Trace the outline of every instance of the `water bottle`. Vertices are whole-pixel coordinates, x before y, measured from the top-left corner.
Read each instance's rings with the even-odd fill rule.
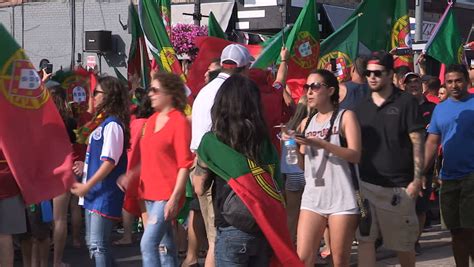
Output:
[[[297,146],[296,140],[292,138],[287,140],[284,143],[285,146],[287,151],[286,158],[286,163],[289,165],[294,165],[298,163]]]

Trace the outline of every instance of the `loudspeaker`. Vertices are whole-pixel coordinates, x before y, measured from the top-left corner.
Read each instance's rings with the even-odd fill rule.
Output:
[[[111,31],[107,31],[101,30],[103,31],[86,31],[85,34],[85,51],[88,52],[107,52],[112,50],[112,44]]]

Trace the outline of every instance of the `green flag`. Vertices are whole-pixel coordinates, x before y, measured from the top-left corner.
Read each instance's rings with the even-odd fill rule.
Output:
[[[463,50],[462,40],[455,20],[454,11],[452,8],[452,4],[449,4],[446,10],[435,29],[431,37],[426,46],[425,51],[426,54],[443,63],[447,65],[461,63]]]
[[[405,0],[364,0],[353,13],[350,18],[356,17],[356,16],[361,13],[365,14],[359,19],[359,41],[363,43],[368,49],[373,51],[382,50],[386,50],[389,46],[390,36],[395,4],[396,1],[407,1]]]
[[[162,18],[166,31],[169,37],[170,35],[171,37],[171,1],[169,0],[155,0]]]
[[[211,11],[209,15],[208,22],[208,36],[211,36],[219,38],[226,39],[226,36],[223,30],[220,26],[215,17],[212,11]]]
[[[149,88],[150,61],[146,47],[144,36],[141,28],[138,14],[133,4],[129,4],[129,25],[131,32],[131,41],[127,65],[127,75],[130,81],[134,75],[139,77],[141,86],[143,88]]]
[[[340,28],[321,43],[320,57],[318,65],[319,69],[331,69],[331,60],[335,60],[337,70],[336,75],[339,81],[344,81],[350,78],[350,70],[353,62],[356,58],[358,54],[359,46],[358,29],[359,19],[363,14],[358,14],[360,15],[351,18]]]
[[[288,26],[284,28],[278,33],[266,41],[262,45],[263,49],[259,56],[254,62],[250,68],[256,68],[265,69],[278,61],[279,59],[281,48],[284,41],[284,36],[287,36],[289,31],[292,29],[292,25],[288,25]]]
[[[146,43],[160,69],[167,72],[172,72],[181,76],[185,81],[185,78],[175,52],[171,44],[169,37],[166,32],[165,27],[161,18],[161,14],[157,6],[154,2],[154,0],[139,0],[139,13],[140,23],[145,37]]]

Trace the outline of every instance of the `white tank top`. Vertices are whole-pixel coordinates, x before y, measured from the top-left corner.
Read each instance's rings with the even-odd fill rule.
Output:
[[[303,195],[302,205],[312,207],[304,207],[326,214],[341,212],[357,208],[357,204],[349,165],[347,161],[321,148],[306,146],[305,157],[305,169],[304,171],[306,183],[305,189]],[[328,132],[330,125],[330,119],[324,122],[316,122],[317,113],[312,119],[305,132],[305,137],[315,137],[324,139]],[[340,125],[342,115],[345,110],[339,110],[333,126],[333,130],[330,139],[330,143],[341,147],[340,138]]]

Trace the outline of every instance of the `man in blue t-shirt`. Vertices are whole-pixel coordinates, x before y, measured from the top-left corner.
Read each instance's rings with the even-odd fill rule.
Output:
[[[447,228],[451,230],[453,251],[457,266],[469,266],[469,257],[474,258],[474,213],[472,209],[474,205],[474,95],[468,94],[469,75],[464,65],[451,65],[446,69],[445,82],[450,98],[439,104],[435,109],[428,130],[428,136],[425,147],[425,170],[431,167],[439,144],[442,145],[444,158],[440,175],[442,180],[440,195],[441,214]]]

